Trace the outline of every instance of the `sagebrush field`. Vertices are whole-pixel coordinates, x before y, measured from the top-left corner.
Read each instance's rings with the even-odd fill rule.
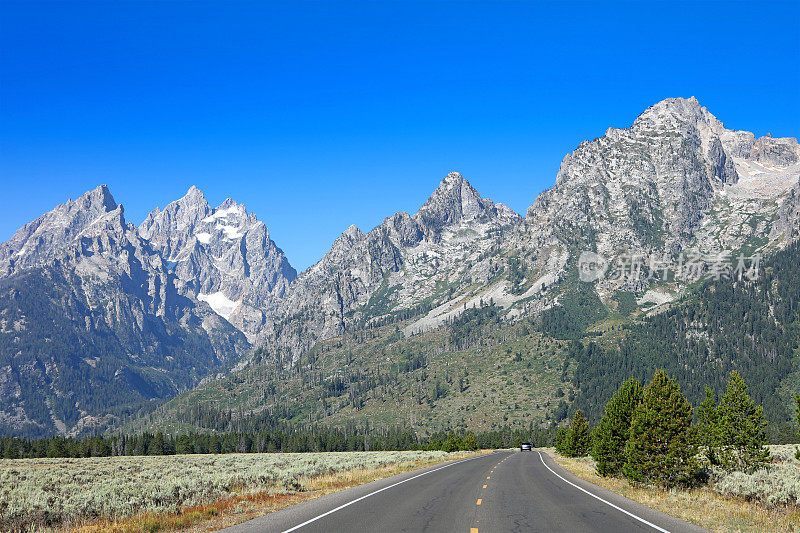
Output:
[[[98,520],[117,520],[147,513],[175,513],[186,507],[201,505],[238,495],[269,491],[277,494],[303,491],[311,480],[325,475],[390,466],[415,465],[421,462],[437,462],[458,456],[439,451],[407,451],[403,452],[360,452],[285,454],[253,454],[145,456],[68,459],[34,459],[0,460],[0,530],[18,530],[38,526],[71,526]]]

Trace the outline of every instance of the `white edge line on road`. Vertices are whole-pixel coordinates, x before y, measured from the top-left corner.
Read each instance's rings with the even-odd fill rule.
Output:
[[[412,477],[380,489],[351,501],[315,517],[284,531],[283,533],[288,533],[299,529],[322,518],[367,498],[384,491],[402,484],[415,479],[451,466],[483,457],[487,455],[479,455],[479,456],[456,461],[432,470],[427,471]]]
[[[563,481],[587,494],[592,497],[612,507],[637,520],[663,533],[670,533],[669,531],[658,526],[602,498],[571,482],[560,475],[550,468],[545,462],[541,452],[536,452],[538,453],[543,464],[548,470]]]

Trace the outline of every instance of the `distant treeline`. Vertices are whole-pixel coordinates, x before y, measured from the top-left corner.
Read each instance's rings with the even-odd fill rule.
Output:
[[[520,430],[505,429],[485,432],[443,432],[420,438],[409,428],[391,428],[387,430],[358,431],[323,427],[316,427],[310,430],[265,431],[252,433],[223,433],[167,435],[161,432],[132,435],[98,436],[80,438],[56,437],[37,439],[25,439],[14,437],[0,438],[0,456],[7,459],[23,458],[92,457],[150,455],[249,453],[419,450],[436,450],[451,451],[516,447],[523,441],[530,441],[536,446],[550,446],[555,440],[555,428]]]

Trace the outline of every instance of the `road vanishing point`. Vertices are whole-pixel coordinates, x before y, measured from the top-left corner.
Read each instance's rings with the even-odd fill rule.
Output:
[[[225,529],[225,533],[298,532],[308,533],[393,532],[448,532],[471,533],[529,532],[591,532],[614,533],[637,532],[703,532],[707,530],[652,509],[576,477],[555,463],[545,452],[498,452],[449,462],[397,475],[313,499]]]

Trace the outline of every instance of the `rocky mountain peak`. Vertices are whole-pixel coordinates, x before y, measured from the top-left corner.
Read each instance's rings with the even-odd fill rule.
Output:
[[[413,217],[420,225],[426,237],[436,239],[437,234],[445,227],[457,224],[463,221],[479,219],[487,219],[497,215],[491,200],[483,199],[474,187],[458,172],[450,172],[442,181],[426,202]]]
[[[108,212],[117,209],[117,204],[112,195],[107,185],[103,184],[94,189],[83,194],[75,203],[84,209],[94,210],[97,212]]]
[[[499,202],[494,204],[497,211],[499,217],[504,218],[515,220],[521,218],[519,214],[505,204]]]
[[[186,197],[198,198],[202,198],[205,199],[203,192],[196,186],[192,185],[187,192]]]
[[[684,132],[692,132],[697,134],[703,144],[707,147],[715,141],[717,137],[726,131],[723,123],[707,110],[694,96],[687,98],[667,98],[655,104],[643,112],[634,122],[631,129],[651,134],[663,134],[667,131]]]
[[[22,413],[22,423],[63,432],[72,427],[79,431],[82,421],[109,414],[100,405],[107,401],[109,410],[119,403],[174,395],[179,389],[195,385],[200,377],[249,346],[243,334],[209,308],[181,293],[162,256],[137,234],[135,227],[125,221],[123,206],[117,204],[104,184],[59,206],[18,230],[11,240],[0,245],[0,334],[3,338],[0,359],[18,361],[25,370],[13,378],[32,390],[27,398],[3,399],[0,409],[0,428],[5,431],[9,413]],[[38,405],[55,396],[66,400],[57,420],[55,412],[25,411],[31,403]],[[28,324],[10,338],[4,324],[9,316],[12,323]],[[153,219],[165,220],[180,210],[174,206]],[[64,342],[48,342],[54,333]]]
[[[454,171],[448,173],[441,181],[436,190],[432,193],[431,197],[427,200],[426,205],[437,202],[441,198],[451,197],[455,196],[460,198],[463,188],[467,198],[474,197],[479,197],[478,193],[464,177],[458,172]]]
[[[0,245],[0,273],[9,274],[21,268],[26,268],[39,265],[51,259],[61,250],[70,245],[91,227],[114,213],[115,229],[124,232],[126,228],[122,206],[117,204],[106,185],[101,185],[83,194],[75,200],[71,199],[60,205],[17,230],[10,240]]]
[[[245,210],[245,206],[236,202],[236,201],[231,198],[226,198],[221,205],[216,208],[219,209],[229,209],[233,208],[235,210],[239,209],[243,211]]]
[[[753,237],[752,228],[746,223],[730,234],[709,232],[703,228],[718,228],[719,220],[740,220],[742,216],[752,217],[755,225],[759,216],[771,217],[779,199],[795,183],[800,172],[798,144],[794,139],[755,138],[752,133],[725,129],[720,121],[693,97],[666,99],[650,107],[627,128],[610,128],[603,137],[583,142],[563,159],[554,187],[540,195],[528,212],[528,221],[537,228],[533,233],[543,240],[545,236],[557,234],[566,242],[584,235],[599,252],[612,255],[626,248],[672,254],[693,247],[708,249],[737,249]]]
[[[273,305],[273,300],[281,297],[296,274],[283,253],[270,238],[267,226],[253,214],[249,214],[244,206],[229,198],[213,210],[199,189],[192,186],[184,197],[168,205],[162,210],[153,210],[139,228],[140,236],[148,240],[169,264],[177,278],[176,285],[181,291],[207,303],[212,310],[232,324],[250,338],[262,327],[266,318],[263,310]]]
[[[326,254],[315,266],[318,266],[324,263],[329,263],[338,260],[332,258],[339,258],[348,252],[358,243],[364,240],[367,236],[353,223],[338,237],[334,241],[330,249]]]
[[[360,240],[364,238],[364,233],[354,224],[352,224],[343,232],[342,237],[346,237],[348,239],[352,241],[356,241]]]
[[[195,224],[209,214],[211,209],[202,191],[193,185],[182,198],[169,204],[162,210],[157,207],[152,211],[139,227],[139,233],[143,238],[153,240],[155,244],[161,245],[167,233],[176,231]]]

